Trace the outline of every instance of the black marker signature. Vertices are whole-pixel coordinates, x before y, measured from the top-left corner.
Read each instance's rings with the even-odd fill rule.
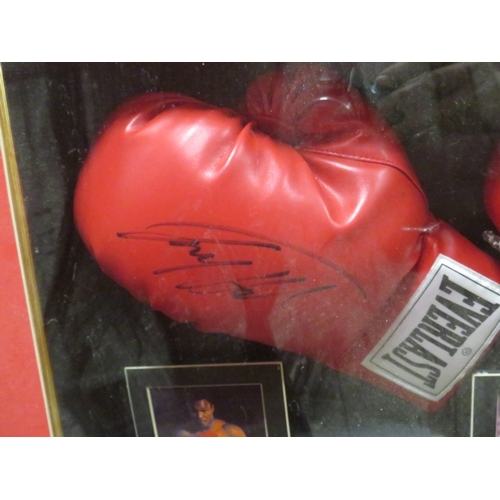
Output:
[[[232,280],[212,283],[196,282],[190,282],[176,285],[176,289],[187,290],[193,294],[210,294],[231,293],[235,299],[243,300],[283,295],[288,295],[287,301],[302,295],[309,294],[336,288],[334,284],[304,290],[290,294],[290,291],[281,288],[279,292],[266,292],[264,287],[275,285],[283,285],[307,282],[307,278],[303,277],[294,278],[278,279],[290,275],[290,271],[284,271],[282,272],[243,278],[238,279],[238,281]]]
[[[168,234],[145,231],[133,232],[117,233],[117,236],[123,238],[148,240],[153,241],[162,241],[166,242],[171,246],[193,248],[189,253],[190,256],[195,257],[199,265],[188,265],[164,268],[153,271],[154,274],[160,274],[187,269],[192,269],[200,267],[215,266],[251,266],[253,262],[249,260],[223,261],[211,260],[215,258],[215,254],[212,252],[201,253],[203,244],[207,245],[214,244],[221,246],[233,245],[253,247],[270,249],[276,251],[282,250],[279,245],[264,243],[257,241],[248,241],[221,239],[215,239],[199,238],[191,239]],[[149,226],[148,229],[156,226]]]
[[[296,246],[283,242],[270,239],[263,235],[224,226],[200,223],[184,222],[167,222],[150,225],[143,231],[116,233],[120,238],[162,242],[167,244],[171,247],[189,248],[188,255],[194,259],[192,264],[174,266],[153,270],[153,274],[157,275],[190,269],[225,266],[237,267],[242,266],[250,268],[255,264],[250,258],[238,260],[218,260],[215,249],[225,246],[238,246],[260,251],[282,252],[283,249],[292,250],[310,258],[332,269],[355,287],[365,299],[366,293],[358,281],[338,265],[318,255]],[[219,282],[192,281],[175,285],[177,289],[200,295],[212,294],[229,293],[237,300],[244,300],[283,295],[287,296],[286,302],[294,298],[304,295],[333,289],[337,287],[336,282],[320,286],[307,287],[308,278],[304,276],[291,276],[291,270],[283,270],[274,273],[260,274],[238,278],[234,280]],[[253,238],[241,240],[237,239],[187,237],[174,234],[159,232],[163,228],[192,229],[218,231]],[[280,286],[278,293],[275,284]],[[292,285],[300,285],[298,289]]]

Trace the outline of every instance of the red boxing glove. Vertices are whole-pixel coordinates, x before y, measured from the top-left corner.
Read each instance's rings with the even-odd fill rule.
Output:
[[[484,192],[485,206],[488,215],[498,229],[500,230],[500,146],[494,152],[490,161],[489,167],[487,172]],[[484,236],[494,247],[500,250],[500,245],[499,238],[489,233]]]
[[[85,164],[78,183],[75,202],[75,220],[84,241],[105,272],[135,296],[176,321],[191,322],[203,332],[222,332],[300,353],[389,390],[429,409],[442,403],[495,336],[500,318],[500,268],[495,262],[445,224],[435,220],[429,212],[423,192],[394,134],[362,97],[333,74],[319,67],[310,66],[264,75],[250,86],[240,114],[176,94],[151,94],[135,99],[120,109],[107,126]]]

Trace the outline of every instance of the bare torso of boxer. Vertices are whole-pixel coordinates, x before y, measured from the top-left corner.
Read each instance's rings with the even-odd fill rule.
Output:
[[[212,426],[208,429],[204,429],[197,432],[191,432],[187,429],[180,430],[177,436],[182,437],[246,437],[244,431],[239,427],[233,424],[229,424],[222,420],[214,419]]]

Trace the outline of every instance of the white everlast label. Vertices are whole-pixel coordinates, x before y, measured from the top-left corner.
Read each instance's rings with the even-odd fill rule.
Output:
[[[425,398],[434,401],[441,399],[470,368],[493,339],[500,325],[500,286],[488,279],[446,256],[439,255],[427,276],[389,330],[362,363],[364,367]]]

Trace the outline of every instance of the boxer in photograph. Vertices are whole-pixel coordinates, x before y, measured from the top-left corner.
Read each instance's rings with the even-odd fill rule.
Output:
[[[215,408],[214,404],[207,399],[198,399],[193,402],[192,409],[196,418],[184,428],[178,431],[176,437],[246,437],[244,431],[239,427],[214,417]]]

